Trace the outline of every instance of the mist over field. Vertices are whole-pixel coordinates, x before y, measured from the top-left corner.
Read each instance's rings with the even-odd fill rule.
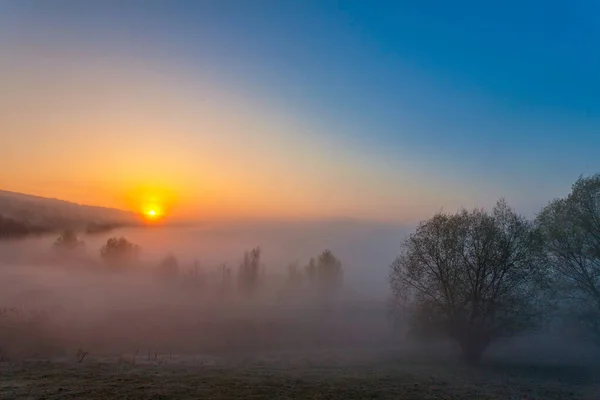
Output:
[[[50,360],[68,365],[88,365],[89,372],[108,378],[111,368],[134,368],[135,379],[148,380],[148,368],[157,368],[167,385],[179,385],[179,379],[194,380],[188,368],[202,368],[196,373],[215,381],[209,394],[216,396],[229,385],[229,370],[242,367],[249,374],[258,374],[256,367],[282,370],[310,384],[316,378],[306,374],[316,368],[327,376],[335,371],[336,379],[346,379],[351,390],[341,397],[360,394],[354,374],[366,367],[382,376],[436,376],[434,385],[450,385],[458,396],[484,395],[466,392],[465,375],[480,387],[487,384],[486,394],[532,390],[554,396],[558,393],[592,393],[595,389],[593,377],[600,351],[562,322],[546,324],[520,335],[495,341],[486,351],[484,361],[475,372],[463,370],[458,343],[443,335],[415,334],[409,313],[394,311],[390,286],[390,266],[414,227],[359,221],[302,222],[298,223],[268,222],[188,226],[150,226],[143,228],[124,228],[98,233],[69,233],[37,235],[24,239],[0,240],[0,366],[4,362],[11,374],[21,374],[21,362],[32,363]],[[114,253],[123,257],[120,263],[106,256],[106,247],[117,238],[123,238],[134,258],[127,258],[127,252],[115,244]],[[406,381],[397,389],[371,378],[363,383],[369,392],[405,390]],[[64,374],[92,386],[86,374],[62,369],[45,372]],[[489,386],[491,376],[506,376],[507,381]],[[421,396],[421,378],[416,378],[415,396]],[[568,384],[547,384],[552,379],[564,379]],[[98,391],[106,390],[103,381],[97,381]],[[253,377],[270,386],[268,378]],[[324,393],[328,388],[306,388]],[[33,363],[37,372],[45,368]]]
[[[99,259],[99,248],[112,236],[123,236],[142,247],[141,259],[150,263],[158,261],[169,253],[174,253],[182,263],[191,265],[195,260],[204,267],[216,266],[221,263],[238,264],[246,250],[259,246],[264,250],[263,260],[270,273],[286,274],[288,265],[293,262],[306,263],[320,251],[330,249],[344,261],[346,283],[362,294],[381,299],[387,297],[389,265],[397,255],[399,245],[411,228],[403,225],[355,221],[319,222],[284,222],[228,223],[180,227],[176,226],[152,227],[148,229],[132,228],[123,228],[105,233],[82,236],[86,244],[85,254],[94,259]],[[25,263],[53,256],[52,244],[59,233],[37,238],[0,244],[3,258]]]
[[[415,400],[432,391],[440,398],[514,398],[528,392],[534,399],[596,399],[600,367],[596,306],[596,204],[600,175],[577,179],[570,195],[547,204],[532,221],[518,214],[501,198],[492,210],[478,209],[438,213],[416,225],[356,220],[251,221],[175,224],[149,219],[142,224],[114,218],[111,224],[97,225],[105,215],[125,215],[118,212],[11,193],[0,224],[0,367],[6,371],[0,389],[9,399],[55,389],[67,398],[90,392],[100,399],[126,393],[151,397],[164,390],[168,395],[221,397],[235,386],[235,397],[246,396],[248,390],[257,390],[261,397],[329,394],[335,398],[363,398],[378,393],[385,399],[399,392]],[[37,386],[19,384],[29,369],[52,378]],[[132,381],[115,389],[114,382],[127,373]],[[150,382],[140,393],[139,382]]]
[[[85,246],[75,259],[60,259],[52,245],[56,238],[52,235],[0,243],[0,304],[6,309],[16,308],[24,319],[29,312],[48,313],[39,317],[40,335],[47,333],[46,344],[57,355],[62,355],[80,347],[97,354],[136,351],[187,352],[265,349],[331,346],[353,343],[379,343],[390,340],[386,308],[387,292],[387,268],[402,229],[379,225],[342,222],[309,226],[277,225],[226,227],[219,229],[196,227],[174,227],[120,230],[103,235],[82,236]],[[295,262],[300,269],[324,249],[331,249],[337,257],[344,257],[344,288],[330,298],[323,298],[305,282],[295,285],[289,282],[289,265]],[[139,265],[119,271],[107,271],[99,256],[99,250],[109,236],[123,236],[141,247]],[[246,251],[261,244],[261,263],[265,276],[251,295],[237,294],[235,275]],[[181,276],[167,283],[156,271],[161,260],[168,254],[176,255]],[[230,291],[221,290],[220,265],[228,265],[233,273]],[[37,352],[27,346],[44,346],[44,340],[28,343],[26,336],[15,334],[23,347],[21,356],[30,356]],[[202,273],[202,282],[196,282],[192,272]],[[9,345],[4,348],[13,353],[17,348]]]
[[[600,2],[596,1],[340,1],[224,0],[212,1],[0,0],[0,400],[209,399],[600,400]]]
[[[24,317],[40,313],[39,320],[48,331],[47,344],[53,355],[63,355],[81,347],[98,353],[117,354],[139,350],[171,352],[187,352],[251,350],[303,349],[348,346],[406,345],[406,327],[399,331],[389,313],[389,267],[408,231],[409,227],[360,222],[343,221],[310,223],[242,223],[238,225],[136,228],[122,229],[108,233],[80,236],[86,245],[74,258],[60,257],[52,246],[57,237],[52,235],[27,239],[0,242],[0,303],[5,310],[14,309]],[[325,249],[330,249],[343,263],[343,287],[331,293],[320,293],[318,289],[310,287],[306,277],[299,283],[290,282],[290,266],[295,265],[301,274],[307,262]],[[122,236],[141,247],[139,264],[115,272],[103,266],[99,250],[108,238]],[[260,245],[263,278],[252,295],[237,293],[236,274],[245,252]],[[162,260],[169,255],[176,256],[179,277],[167,279],[158,272]],[[43,339],[36,344],[26,336],[14,335],[22,342],[21,356],[30,356],[39,352],[26,346],[43,346]],[[230,289],[223,290],[222,267],[229,268],[231,275]],[[557,347],[565,344],[560,336],[546,339],[556,355]],[[532,352],[543,352],[546,345],[533,335],[538,345]],[[252,325],[259,327],[254,334],[247,330]]]

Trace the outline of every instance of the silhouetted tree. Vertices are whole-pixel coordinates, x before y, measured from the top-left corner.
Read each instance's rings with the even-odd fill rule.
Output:
[[[108,239],[106,243],[100,250],[101,257],[106,264],[111,266],[120,267],[135,264],[138,260],[140,250],[139,246],[130,242],[123,237],[113,237]]]
[[[248,293],[254,291],[258,285],[261,271],[260,258],[261,260],[261,251],[260,247],[256,247],[249,252],[245,252],[243,261],[238,270],[238,286],[241,291]]]
[[[403,304],[414,330],[439,332],[448,335],[459,343],[467,362],[477,362],[489,344],[500,337],[508,337],[535,327],[542,315],[543,305],[539,290],[545,284],[546,268],[540,260],[540,241],[530,223],[510,209],[501,199],[490,214],[478,208],[470,212],[464,210],[453,215],[440,212],[430,219],[419,224],[418,228],[404,242],[401,254],[391,266],[390,279],[393,296],[397,304]]]
[[[343,275],[341,262],[333,254],[330,250],[325,250],[319,255],[316,270],[316,277],[321,286],[326,290],[330,290],[341,286]]]
[[[57,252],[62,255],[66,255],[71,254],[77,251],[81,251],[84,247],[84,242],[78,239],[76,233],[72,230],[65,230],[55,241],[53,244],[53,249]]]
[[[536,221],[544,239],[546,254],[555,274],[556,287],[562,295],[563,300],[568,305],[569,313],[577,318],[600,346],[600,173],[587,178],[580,177],[573,185],[571,193],[565,199],[557,199],[548,204],[539,215]]]

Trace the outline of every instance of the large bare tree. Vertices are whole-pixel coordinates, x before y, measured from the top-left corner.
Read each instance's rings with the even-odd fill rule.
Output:
[[[563,303],[567,305],[570,315],[575,316],[584,326],[593,339],[600,345],[600,173],[586,178],[581,177],[573,184],[571,193],[565,198],[554,200],[544,208],[537,218],[537,224],[544,238],[547,255],[555,273],[557,287],[562,295]]]
[[[518,215],[501,199],[490,214],[478,208],[472,211],[463,210],[455,214],[438,213],[428,220],[421,223],[404,243],[400,255],[391,266],[390,281],[395,304],[403,304],[403,310],[410,315],[410,321],[414,328],[448,335],[458,342],[468,363],[478,361],[487,347],[496,339],[517,334],[535,326],[541,315],[541,300],[538,289],[544,280],[545,273],[543,264],[539,262],[539,241],[530,222]]]

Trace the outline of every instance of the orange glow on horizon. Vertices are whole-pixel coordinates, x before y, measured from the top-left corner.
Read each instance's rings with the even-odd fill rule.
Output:
[[[0,81],[6,88],[0,96],[10,107],[0,109],[0,129],[10,133],[0,147],[0,188],[79,203],[130,211],[141,221],[157,225],[175,221],[269,219],[296,219],[346,217],[419,219],[438,209],[443,201],[449,207],[470,202],[466,189],[457,182],[432,178],[424,172],[415,173],[408,160],[391,169],[382,158],[372,159],[358,147],[340,145],[334,134],[339,127],[304,122],[311,119],[268,101],[262,102],[229,80],[201,73],[191,75],[169,60],[134,58],[110,52],[95,58],[86,53],[55,51],[50,47],[20,49],[16,44],[15,51],[0,64]],[[169,72],[154,75],[153,70]]]

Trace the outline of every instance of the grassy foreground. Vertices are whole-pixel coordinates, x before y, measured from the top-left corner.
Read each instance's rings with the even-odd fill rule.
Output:
[[[600,399],[600,371],[596,368],[577,366],[535,365],[500,362],[486,363],[475,368],[466,366],[452,360],[388,356],[387,359],[364,359],[359,362],[350,362],[334,355],[317,360],[306,360],[239,358],[225,361],[192,357],[154,357],[138,356],[134,365],[111,359],[86,359],[81,365],[72,360],[52,361],[22,361],[0,364],[0,399],[256,399],[427,399],[432,400],[465,399],[545,399]]]

